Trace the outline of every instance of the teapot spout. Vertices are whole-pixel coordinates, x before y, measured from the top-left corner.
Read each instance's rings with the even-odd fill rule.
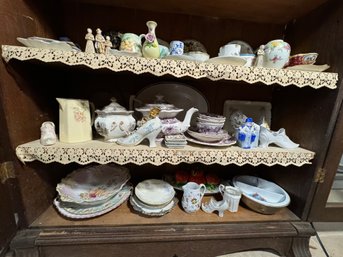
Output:
[[[198,111],[198,109],[193,107],[191,108],[187,111],[184,119],[181,126],[181,132],[185,132],[190,126],[190,122],[192,117],[194,113]]]

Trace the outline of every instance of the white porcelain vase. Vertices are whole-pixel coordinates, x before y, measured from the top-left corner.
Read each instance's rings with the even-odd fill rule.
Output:
[[[272,40],[265,45],[264,51],[263,66],[269,68],[273,68],[280,69],[282,68],[288,63],[291,49],[290,45],[286,42],[282,40]]]

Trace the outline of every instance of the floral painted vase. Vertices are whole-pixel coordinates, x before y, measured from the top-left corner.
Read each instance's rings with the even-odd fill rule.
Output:
[[[286,42],[282,40],[272,40],[265,45],[264,52],[263,65],[264,67],[280,69],[282,68],[288,63],[291,49],[290,45]]]
[[[148,21],[146,24],[148,28],[148,33],[144,35],[145,39],[144,44],[143,42],[142,52],[143,56],[147,58],[159,58],[160,56],[160,50],[159,46],[155,33],[155,28],[157,27],[157,23],[154,21]]]

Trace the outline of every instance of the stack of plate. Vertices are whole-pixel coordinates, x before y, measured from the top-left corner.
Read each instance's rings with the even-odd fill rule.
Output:
[[[170,212],[175,205],[176,205],[178,201],[175,197],[175,192],[172,186],[168,183],[162,180],[154,179],[149,179],[141,182],[136,186],[134,192],[136,193],[130,197],[130,202],[134,210],[140,213],[150,216],[162,216]]]
[[[165,145],[169,148],[183,148],[187,145],[187,141],[185,136],[182,134],[179,134],[175,135],[166,135],[164,139]]]
[[[114,165],[97,165],[99,166],[87,167],[76,170],[70,174],[59,183],[56,188],[59,194],[59,195],[54,201],[54,205],[61,214],[69,218],[80,219],[95,217],[101,215],[110,211],[121,205],[130,195],[132,190],[131,186],[126,184],[130,178],[130,174],[127,168]]]

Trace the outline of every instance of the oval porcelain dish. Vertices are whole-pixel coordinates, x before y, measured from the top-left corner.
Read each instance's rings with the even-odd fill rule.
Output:
[[[141,182],[135,187],[135,194],[139,200],[143,202],[144,203],[151,205],[162,205],[168,203],[174,198],[175,192],[174,188],[168,183],[162,180],[154,179],[149,179]]]
[[[242,200],[247,206],[257,212],[264,214],[273,214],[277,211],[284,207],[288,206],[290,202],[290,198],[286,191],[279,186],[272,182],[263,179],[258,177],[250,176],[238,176],[233,178],[233,185],[241,190],[243,195]]]

